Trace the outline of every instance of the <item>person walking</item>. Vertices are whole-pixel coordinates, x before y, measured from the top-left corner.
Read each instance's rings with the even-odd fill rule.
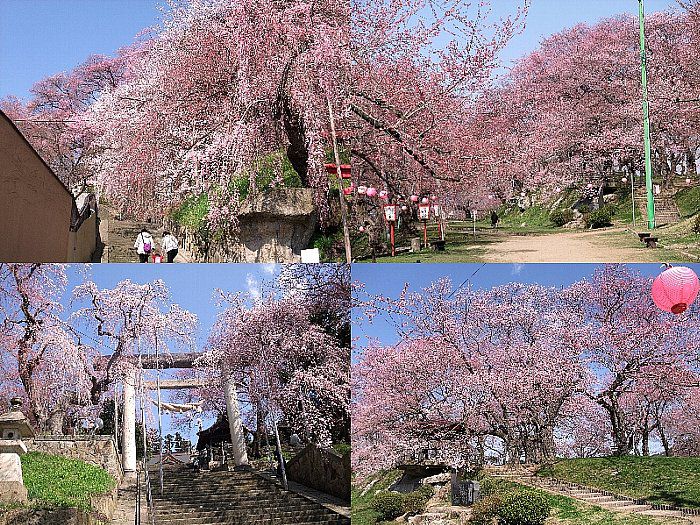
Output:
[[[166,263],[173,263],[176,256],[177,256],[179,247],[177,238],[173,234],[168,231],[164,231],[163,236],[161,240],[161,245],[162,249],[166,254],[167,258]]]
[[[499,217],[496,211],[494,211],[496,210],[492,211],[490,216],[492,229],[493,228],[495,228],[498,226],[499,218]]]
[[[136,250],[139,257],[139,263],[147,263],[149,256],[153,250],[155,243],[153,237],[150,232],[146,229],[142,229],[137,238],[135,242],[134,247]]]

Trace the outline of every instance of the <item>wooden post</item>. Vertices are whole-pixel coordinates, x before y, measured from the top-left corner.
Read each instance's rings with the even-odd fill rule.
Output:
[[[340,204],[344,235],[346,261],[349,265],[352,261],[352,259],[349,230],[347,222],[347,216],[346,201],[341,184],[339,184],[339,196]],[[330,98],[327,98],[328,107],[331,129],[332,140],[338,179],[339,183],[342,182],[342,177],[341,166],[336,134],[333,110]]]

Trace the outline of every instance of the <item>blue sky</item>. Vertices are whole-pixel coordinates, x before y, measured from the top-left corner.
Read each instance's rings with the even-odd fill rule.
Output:
[[[28,96],[30,87],[37,81],[49,75],[72,69],[92,54],[113,54],[117,49],[133,42],[136,35],[143,29],[158,24],[161,15],[158,6],[164,5],[162,0],[0,0],[0,99],[11,94],[24,98]],[[603,18],[623,13],[637,14],[638,0],[533,0],[526,30],[515,38],[504,52],[503,57],[505,67],[515,59],[535,49],[543,38],[582,22],[592,23]],[[493,0],[493,17],[508,16],[522,0]],[[646,0],[646,8],[649,13],[676,6],[676,0]]]
[[[144,264],[109,264],[91,266],[88,273],[100,288],[112,288],[120,281],[127,278],[138,283],[146,283],[161,278],[170,288],[172,302],[198,315],[199,319],[199,330],[196,336],[198,343],[198,350],[202,350],[206,342],[209,331],[214,322],[219,311],[213,299],[213,291],[218,288],[227,291],[248,291],[254,294],[260,290],[260,285],[265,281],[271,281],[280,269],[274,265],[252,264],[193,264],[188,265]],[[62,302],[69,313],[72,308],[69,303],[73,288],[84,281],[85,268],[81,265],[70,265],[67,271],[69,283]],[[184,436],[196,441],[196,424],[190,429],[179,429]],[[164,414],[164,431],[174,433],[171,418]],[[174,370],[162,372],[161,377],[173,377]],[[93,332],[81,327],[81,331],[96,339]],[[170,391],[163,391],[163,400],[170,400]],[[214,421],[210,418],[204,418],[205,428]],[[151,410],[154,415],[156,411],[152,406]]]
[[[357,264],[352,267],[352,280],[364,283],[367,292],[373,294],[381,294],[388,297],[398,297],[405,283],[409,283],[409,290],[418,291],[442,277],[450,277],[455,288],[468,279],[473,289],[488,289],[511,282],[536,283],[546,286],[566,286],[592,275],[598,265],[590,264],[428,264],[389,264],[385,265]],[[387,345],[395,344],[398,340],[392,325],[378,316],[372,324],[357,321],[363,312],[356,309],[353,313],[353,335],[359,348],[366,345],[369,339],[378,340]],[[636,264],[630,266],[644,275],[655,276],[662,272],[661,264]],[[696,273],[700,274],[700,264],[688,264]]]

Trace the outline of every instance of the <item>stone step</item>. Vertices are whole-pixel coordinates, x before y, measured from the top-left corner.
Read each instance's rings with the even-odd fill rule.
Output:
[[[340,515],[323,506],[292,492],[284,491],[279,485],[252,472],[197,472],[183,468],[164,472],[163,494],[161,494],[156,472],[151,473],[154,512],[158,525],[236,525],[240,524],[273,525],[350,525],[350,519]]]

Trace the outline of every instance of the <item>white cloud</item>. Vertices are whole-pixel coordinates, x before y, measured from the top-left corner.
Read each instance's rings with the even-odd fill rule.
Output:
[[[253,300],[254,299],[256,301],[260,299],[261,295],[260,284],[258,280],[249,272],[246,277],[247,290]]]

